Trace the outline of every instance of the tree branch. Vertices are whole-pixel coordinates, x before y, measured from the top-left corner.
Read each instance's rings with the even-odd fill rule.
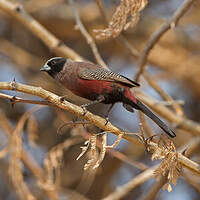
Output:
[[[53,106],[50,102],[46,101],[40,101],[25,99],[18,97],[5,94],[1,93],[0,94],[0,98],[7,99],[9,99],[11,103],[11,104],[20,103],[34,104],[45,105]]]
[[[151,36],[144,49],[139,59],[138,70],[138,71],[136,74],[135,80],[138,81],[139,81],[140,76],[143,72],[145,70],[145,66],[147,62],[148,55],[149,55],[151,50],[165,33],[172,28],[174,28],[179,21],[180,19],[190,7],[195,0],[185,0],[183,3],[177,10],[174,14],[169,21],[164,24]]]
[[[137,91],[137,95],[138,99],[145,103],[148,106],[157,113],[165,119],[177,125],[178,128],[183,129],[195,135],[200,135],[200,124],[191,120],[185,118],[181,116],[177,115],[169,109],[166,107],[160,104],[156,103],[154,99],[151,98],[146,96],[146,95],[139,91]]]
[[[96,45],[94,40],[90,34],[89,34],[81,21],[79,14],[79,13],[73,0],[69,0],[69,2],[71,5],[72,9],[73,9],[76,22],[77,25],[80,30],[80,31],[85,38],[87,42],[90,46],[97,63],[104,67],[108,69],[107,65],[105,63],[101,57],[98,51],[98,49]]]
[[[8,83],[10,82],[0,82],[0,90],[14,90],[25,93],[40,97],[54,105],[58,107],[74,114],[80,117],[89,121],[93,124],[94,124],[98,127],[108,132],[110,132],[116,135],[119,135],[124,133],[124,131],[123,131],[118,128],[114,126],[113,126],[109,121],[107,125],[105,125],[105,119],[102,118],[96,115],[93,115],[91,112],[87,111],[87,112],[83,117],[84,112],[82,108],[71,103],[66,101],[60,101],[60,97],[48,91],[43,89],[40,87],[36,87],[22,84],[14,82]],[[140,142],[135,138],[124,135],[123,138],[134,144],[136,144],[140,146],[143,146],[141,142]]]
[[[60,97],[56,95],[55,94],[43,89],[40,87],[36,87],[22,84],[14,82],[9,83],[7,82],[0,82],[0,90],[13,90],[29,94],[40,97],[54,105],[60,108],[68,111],[86,120],[87,120],[96,126],[104,130],[105,131],[110,132],[116,135],[120,135],[123,134],[123,138],[134,144],[141,146],[145,146],[138,139],[125,135],[125,132],[114,126],[109,122],[105,126],[105,119],[102,118],[96,115],[94,115],[90,112],[88,111],[84,116],[83,114],[84,112],[82,108],[66,101],[60,101]],[[194,171],[199,174],[200,174],[200,167],[198,164],[179,153],[178,157],[180,162],[186,167],[190,170]],[[152,145],[155,145],[155,148],[157,148],[156,144],[152,142]]]

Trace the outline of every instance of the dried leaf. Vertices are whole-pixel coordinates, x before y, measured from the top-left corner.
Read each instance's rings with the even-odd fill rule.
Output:
[[[91,149],[90,154],[91,152],[90,158],[84,166],[84,170],[86,170],[91,167],[93,167],[95,162],[96,162],[97,158],[97,136],[96,134],[92,134],[90,138]]]
[[[99,157],[96,163],[93,168],[94,169],[98,168],[102,162],[105,156],[107,148],[106,149],[107,143],[107,134],[104,134],[102,138],[103,139],[102,144],[102,150],[100,152]]]
[[[171,192],[172,190],[172,186],[168,183],[166,183],[163,187],[163,189],[168,190],[168,192]]]
[[[97,34],[96,37],[98,39],[107,39],[111,37],[115,38],[116,37],[120,34],[122,30],[126,30],[130,27],[135,27],[137,23],[139,20],[140,15],[140,11],[144,9],[144,8],[147,4],[148,1],[146,0],[121,0],[121,2],[120,4],[113,15],[111,20],[107,28],[103,30],[95,30],[93,31]]]
[[[46,172],[47,176],[45,183],[40,183],[42,187],[46,184],[47,188],[45,186],[45,189],[51,190],[55,189],[55,183],[60,177],[59,178],[60,172],[60,170],[62,163],[63,158],[64,150],[68,149],[69,147],[78,143],[82,141],[82,138],[70,138],[52,148],[48,153],[48,154],[44,160],[44,164],[47,174]]]
[[[153,152],[152,156],[152,160],[157,159],[163,159],[159,166],[154,172],[155,178],[159,178],[160,174],[161,175],[167,178],[167,182],[163,188],[168,190],[169,192],[172,191],[172,186],[171,188],[170,182],[175,185],[182,169],[182,165],[181,164],[178,160],[178,154],[172,141],[166,137],[164,139],[161,135],[161,137],[157,143],[157,146],[155,146],[155,141],[153,144],[151,140],[147,140],[147,150]]]

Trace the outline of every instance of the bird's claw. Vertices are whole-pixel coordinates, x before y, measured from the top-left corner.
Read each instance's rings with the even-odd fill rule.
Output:
[[[87,112],[87,110],[85,106],[81,106],[82,110],[83,108],[83,112],[82,116],[86,116],[85,115]]]

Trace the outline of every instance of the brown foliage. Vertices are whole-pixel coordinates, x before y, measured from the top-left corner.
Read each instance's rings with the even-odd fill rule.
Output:
[[[119,6],[117,7],[115,12],[112,17],[111,21],[109,23],[108,28],[107,28],[103,30],[94,30],[97,39],[107,39],[111,37],[115,38],[116,37],[124,30],[126,30],[131,27],[132,28],[134,28],[137,24],[139,20],[140,14],[140,13],[145,7],[148,1],[146,0],[121,0],[121,2]]]
[[[155,148],[155,144],[151,145],[152,139],[155,137],[149,138],[151,139],[146,140],[147,151],[150,151],[152,154],[152,160],[158,160],[163,159],[158,168],[154,171],[155,177],[156,178],[158,179],[161,175],[162,176],[166,177],[167,183],[162,187],[168,190],[168,192],[171,192],[172,190],[170,183],[171,182],[175,185],[182,169],[182,165],[179,161],[178,158],[178,154],[176,151],[176,149],[173,143],[169,138],[162,136],[161,136],[158,141],[154,142],[158,145]]]

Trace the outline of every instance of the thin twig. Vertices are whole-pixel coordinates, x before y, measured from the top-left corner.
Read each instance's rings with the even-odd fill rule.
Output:
[[[103,198],[103,200],[117,200],[121,199],[125,196],[137,186],[140,185],[145,182],[151,178],[153,178],[154,172],[154,171],[158,165],[155,166],[150,168],[141,173],[133,178],[132,180],[125,184],[119,187],[112,193],[107,196],[108,197]]]
[[[148,56],[151,50],[165,33],[172,28],[173,28],[176,26],[180,19],[190,7],[195,0],[185,0],[183,3],[177,10],[174,14],[169,21],[162,25],[150,38],[146,45],[139,59],[138,70],[138,71],[136,74],[135,80],[138,81],[139,81],[140,75],[144,72],[147,61]]]
[[[10,100],[10,101],[12,104],[19,103],[35,104],[38,105],[45,105],[54,106],[54,105],[47,101],[32,100],[20,98],[20,97],[13,96],[1,93],[0,94],[0,98],[6,99]]]
[[[156,197],[158,193],[162,188],[165,184],[167,180],[165,176],[164,178],[163,176],[159,178],[161,179],[157,181],[159,182],[154,182],[154,184],[152,184],[150,188],[147,192],[143,193],[143,195],[138,199],[141,200],[152,200],[156,198],[154,197]]]
[[[10,153],[9,166],[8,171],[9,169],[9,174],[11,177],[12,182],[16,190],[16,192],[20,198],[21,199],[27,199],[34,200],[36,199],[30,191],[27,185],[24,180],[24,177],[22,171],[21,159],[22,149],[22,137],[21,135],[26,121],[30,115],[34,112],[40,108],[38,107],[34,107],[29,111],[24,113],[18,122],[15,129],[14,129],[10,138],[10,142],[9,149]]]
[[[108,25],[109,22],[105,12],[103,4],[101,0],[96,0],[96,3],[103,18],[106,25]]]
[[[145,71],[144,70],[143,75],[144,77],[151,86],[151,87],[155,89],[162,98],[167,101],[174,101],[171,96],[170,96],[162,90],[162,89],[152,77]],[[184,112],[182,108],[178,103],[177,105],[175,101],[173,104],[171,104],[174,110],[176,111],[177,115],[183,116],[184,114]]]
[[[200,190],[199,183],[195,181],[193,177],[192,177],[188,174],[185,172],[183,172],[182,174],[183,176],[183,180],[184,178],[187,182],[188,183],[199,193],[200,193]]]
[[[139,113],[139,117],[141,124],[142,122],[142,126],[144,130],[144,132],[145,132],[147,137],[151,137],[153,134],[149,126],[148,125],[144,115],[140,110]]]
[[[74,12],[76,22],[78,27],[79,27],[80,31],[85,38],[87,42],[90,46],[92,50],[94,56],[98,64],[99,64],[105,68],[108,69],[107,65],[105,63],[101,57],[100,55],[97,47],[94,40],[88,32],[81,21],[79,14],[79,13],[73,0],[69,0],[69,4],[70,3],[72,8]]]
[[[140,162],[130,159],[124,154],[114,149],[107,149],[107,152],[112,156],[128,164],[141,170],[145,170],[148,169],[148,166]],[[65,123],[58,128],[57,132],[60,133],[61,129],[65,126],[72,126],[81,125],[85,125],[92,124],[86,121],[78,121],[74,122],[70,121]],[[88,140],[91,136],[91,135],[92,134],[87,131],[80,131],[79,134],[80,135],[86,139]],[[100,148],[102,148],[102,144],[98,139],[97,141],[97,146]],[[66,121],[65,119],[64,121]]]

